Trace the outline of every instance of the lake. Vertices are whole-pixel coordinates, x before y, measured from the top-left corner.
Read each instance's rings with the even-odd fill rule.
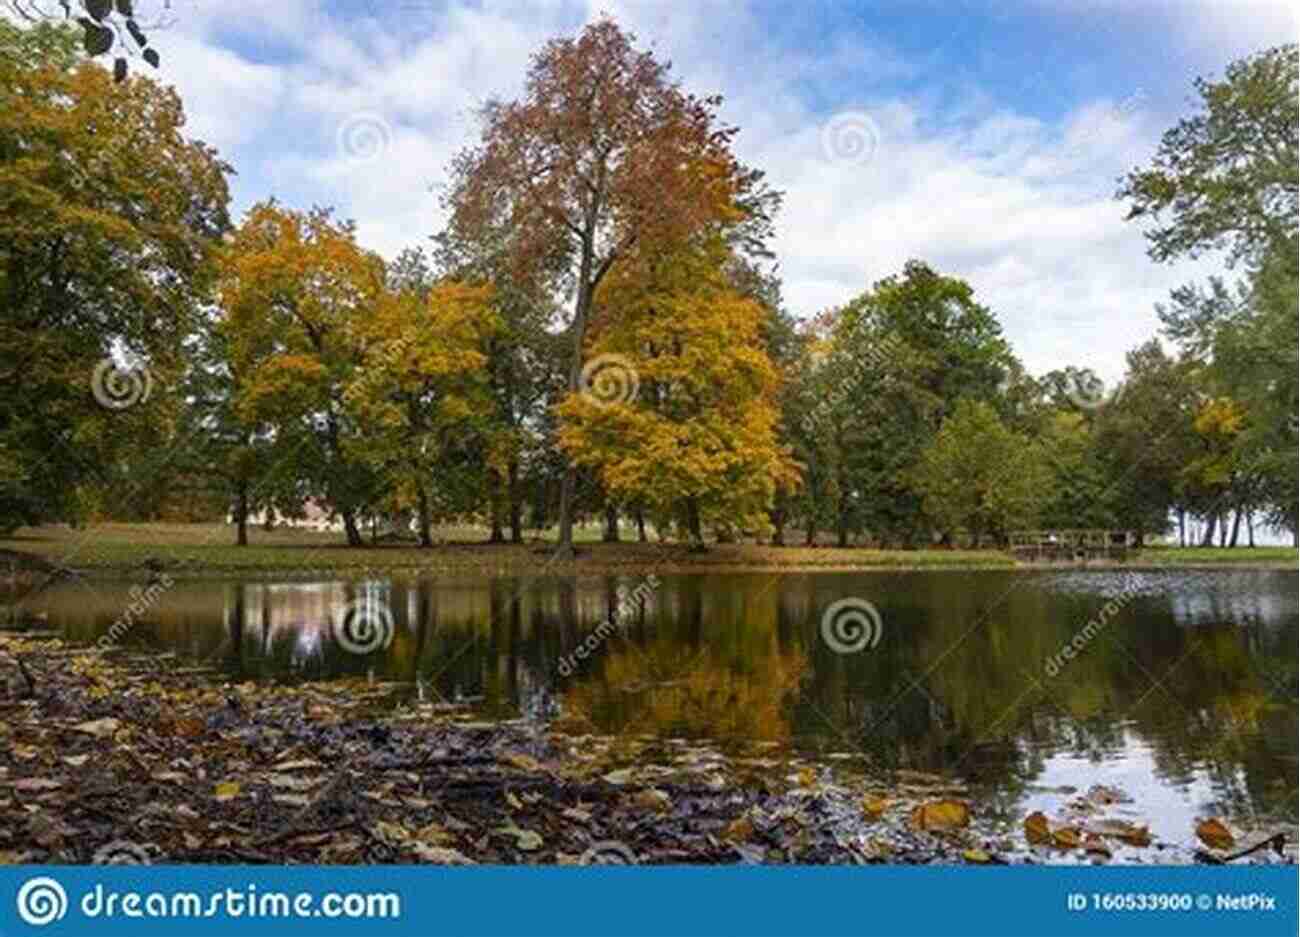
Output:
[[[394,706],[412,698],[467,707],[492,718],[548,720],[604,734],[786,747],[868,772],[924,771],[960,777],[990,812],[1014,824],[1030,809],[1051,810],[1075,792],[1101,785],[1122,793],[1128,811],[1160,837],[1183,841],[1197,818],[1216,814],[1250,827],[1294,822],[1297,791],[1297,572],[1249,570],[1064,570],[686,575],[651,577],[425,578],[342,581],[164,581],[153,586],[91,579],[66,582],[26,600],[24,607],[73,642],[115,641],[131,649],[174,652],[165,666],[210,666],[219,680],[297,681],[363,674],[391,684]]]

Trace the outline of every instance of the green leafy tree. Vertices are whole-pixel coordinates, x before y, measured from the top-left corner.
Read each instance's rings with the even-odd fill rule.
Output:
[[[1051,476],[1039,444],[1006,428],[991,405],[973,400],[959,401],[950,416],[946,418],[932,442],[925,448],[913,473],[913,484],[922,496],[926,513],[938,528],[948,534],[962,529],[971,535],[977,547],[986,535],[1003,542],[1012,531],[1036,524]]]

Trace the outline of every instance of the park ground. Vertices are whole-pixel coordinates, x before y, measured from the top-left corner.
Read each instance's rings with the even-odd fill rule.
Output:
[[[162,567],[183,575],[246,575],[336,572],[341,574],[386,571],[482,573],[486,574],[593,573],[771,571],[807,572],[906,569],[1006,569],[1027,567],[999,549],[884,550],[861,547],[803,546],[801,535],[785,547],[754,543],[712,544],[705,553],[691,552],[685,544],[650,542],[602,543],[596,527],[581,530],[576,556],[565,559],[556,555],[553,538],[531,538],[523,544],[488,544],[483,530],[467,527],[440,529],[434,547],[422,549],[411,543],[383,543],[356,548],[345,546],[340,534],[289,529],[251,529],[248,547],[235,547],[233,529],[223,524],[135,524],[113,523],[74,529],[63,526],[24,528],[0,542],[0,572],[13,572],[49,564],[102,576]],[[1185,548],[1151,546],[1136,552],[1123,564],[1128,567],[1214,567],[1296,569],[1300,554],[1292,547]]]

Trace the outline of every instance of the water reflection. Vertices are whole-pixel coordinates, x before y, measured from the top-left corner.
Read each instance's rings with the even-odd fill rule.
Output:
[[[771,741],[827,752],[866,752],[870,766],[960,773],[982,788],[993,805],[1011,815],[1042,798],[1041,788],[1113,782],[1128,786],[1153,824],[1180,825],[1196,814],[1283,815],[1294,811],[1297,763],[1297,577],[1294,572],[1170,572],[1128,578],[1108,572],[1020,572],[693,576],[667,577],[633,603],[619,602],[634,580],[462,578],[274,583],[179,582],[126,638],[132,645],[172,649],[223,668],[233,679],[316,679],[369,673],[451,701],[469,701],[490,715],[558,716],[598,732]],[[40,597],[49,623],[81,642],[107,631],[126,599],[127,585],[72,583]],[[836,654],[819,639],[818,617],[831,602],[852,596],[870,600],[881,612],[884,634],[877,647],[857,654]],[[351,655],[335,638],[336,611],[361,598],[384,603],[392,615],[392,639],[381,653]],[[1129,596],[1119,610],[1054,677],[1043,665],[1117,594]],[[556,665],[596,632],[599,646],[566,678]],[[617,612],[619,628],[605,635],[599,625]]]

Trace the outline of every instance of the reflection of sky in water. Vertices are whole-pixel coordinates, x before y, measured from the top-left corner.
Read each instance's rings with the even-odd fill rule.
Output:
[[[1192,842],[1194,826],[1199,819],[1218,813],[1216,786],[1202,768],[1198,767],[1182,777],[1172,778],[1158,767],[1154,748],[1129,728],[1124,728],[1120,744],[1107,749],[1100,760],[1063,752],[1046,755],[1042,772],[1033,779],[1033,787],[1019,803],[1024,813],[1040,810],[1053,819],[1061,815],[1068,804],[1085,795],[1089,786],[1098,785],[1115,788],[1132,798],[1133,802],[1110,805],[1091,816],[1121,819],[1141,825],[1149,825],[1154,839],[1166,842]],[[1068,794],[1055,790],[1067,786],[1076,787],[1076,791]]]

